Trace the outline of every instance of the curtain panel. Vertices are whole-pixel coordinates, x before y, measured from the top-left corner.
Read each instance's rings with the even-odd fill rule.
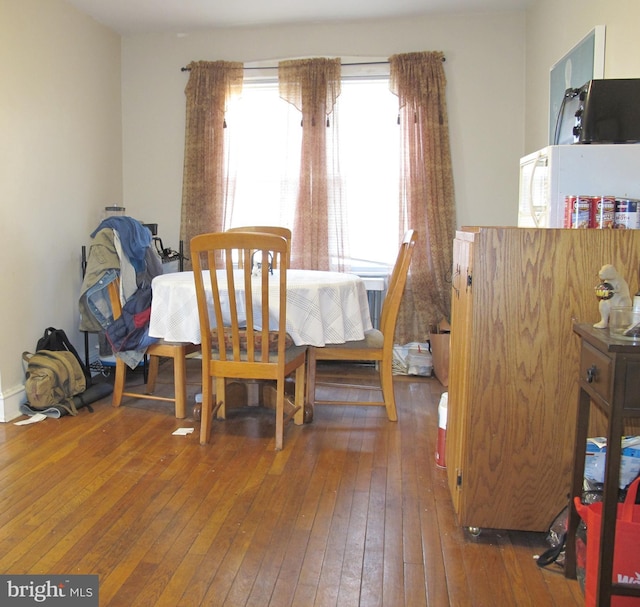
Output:
[[[298,191],[293,230],[291,257],[291,267],[321,270],[343,270],[344,248],[343,235],[346,231],[345,224],[346,216],[342,209],[341,181],[338,161],[337,102],[341,88],[341,70],[340,59],[315,58],[311,59],[281,61],[278,66],[279,95],[301,112],[302,141],[301,162],[298,180]]]
[[[212,62],[197,61],[189,64],[190,76],[185,89],[186,101],[186,125],[180,239],[189,247],[192,236],[204,233],[224,230],[228,188],[225,154],[225,113],[229,99],[241,93],[243,81],[243,63],[219,61]],[[190,263],[185,259],[186,266],[190,267]]]
[[[390,57],[390,88],[399,98],[402,145],[401,157],[400,218],[401,231],[410,228],[417,230],[418,238],[396,328],[396,342],[401,343],[424,340],[430,328],[444,318],[450,320],[451,290],[450,281],[456,220],[446,97],[446,80],[443,66],[444,54],[436,51],[401,54]]]

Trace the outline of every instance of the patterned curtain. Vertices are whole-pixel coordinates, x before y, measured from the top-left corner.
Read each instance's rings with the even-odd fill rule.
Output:
[[[224,225],[228,193],[228,187],[225,157],[225,113],[230,97],[241,94],[243,81],[243,63],[218,61],[214,62],[198,61],[189,64],[190,76],[185,90],[186,98],[186,127],[180,237],[188,251],[191,237],[203,233],[221,231]],[[185,260],[185,267],[190,268],[190,264]]]
[[[444,318],[450,321],[452,251],[456,225],[454,191],[450,152],[449,131],[445,93],[446,81],[443,65],[444,55],[440,52],[417,52],[390,56],[390,88],[399,98],[402,139],[400,198],[400,229],[412,228],[417,231],[418,238],[396,328],[396,339],[398,343],[424,340],[430,327]]]
[[[293,229],[291,260],[291,267],[320,270],[343,270],[344,245],[343,241],[344,215],[342,211],[342,203],[337,148],[337,111],[336,102],[341,90],[341,70],[340,59],[315,58],[279,62],[278,75],[280,96],[300,111],[303,134],[297,201]]]

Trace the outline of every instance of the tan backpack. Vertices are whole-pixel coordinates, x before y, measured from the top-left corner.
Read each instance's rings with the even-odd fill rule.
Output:
[[[75,355],[67,351],[40,350],[33,354],[24,351],[23,358],[27,364],[25,387],[28,402],[31,408],[37,410],[43,410],[53,406],[62,406],[72,415],[76,415],[77,411],[73,401],[73,397],[85,391],[87,386],[85,375]]]

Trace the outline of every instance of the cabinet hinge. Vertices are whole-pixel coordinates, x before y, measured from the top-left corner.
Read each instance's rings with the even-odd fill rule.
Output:
[[[467,286],[469,289],[472,285],[472,276],[473,275],[469,274],[467,276]]]
[[[462,472],[458,470],[457,472],[456,483],[456,487],[459,488],[461,487],[462,483]]]

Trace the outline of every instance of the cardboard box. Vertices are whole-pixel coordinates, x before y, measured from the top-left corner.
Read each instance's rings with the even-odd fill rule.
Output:
[[[431,348],[433,363],[433,370],[436,377],[444,387],[448,387],[450,332],[439,332],[437,333],[431,333],[429,337]]]

